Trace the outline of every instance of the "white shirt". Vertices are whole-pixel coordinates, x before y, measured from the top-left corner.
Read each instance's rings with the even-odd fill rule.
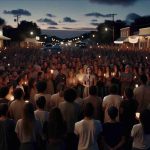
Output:
[[[122,100],[121,96],[117,95],[110,95],[112,94],[109,95],[104,97],[103,101],[102,106],[104,110],[104,122],[107,123],[105,122],[110,122],[111,120],[108,114],[108,109],[113,106],[117,108],[119,112],[120,105]],[[119,122],[119,113],[117,119]]]
[[[102,126],[100,122],[100,121],[92,119],[90,120],[86,120],[84,119],[76,123],[75,124],[75,128],[74,133],[77,135],[79,135],[79,137],[78,150],[99,150],[97,142],[97,137],[102,131]]]
[[[134,125],[131,132],[131,136],[133,137],[133,147],[132,145],[133,148],[144,149],[144,150],[150,148],[150,134],[146,135],[143,133],[142,125],[141,124],[138,124]]]

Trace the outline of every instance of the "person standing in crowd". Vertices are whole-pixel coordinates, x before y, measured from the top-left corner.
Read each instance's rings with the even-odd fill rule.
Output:
[[[131,140],[130,136],[131,130],[133,126],[137,121],[135,117],[135,115],[137,111],[138,104],[136,100],[132,97],[134,96],[133,94],[133,90],[130,88],[126,88],[124,94],[125,97],[124,98],[122,102],[121,101],[120,110],[120,122],[124,125],[125,131],[125,136],[126,140],[125,143],[126,141],[125,147],[126,145],[126,150],[131,149]]]
[[[103,134],[104,146],[104,150],[121,150],[123,149],[124,141],[125,141],[124,130],[123,125],[119,122],[117,120],[118,113],[118,109],[115,107],[113,106],[108,109],[108,114],[110,118],[110,121],[106,123],[104,123],[103,128]]]
[[[9,91],[9,89],[6,85],[5,87],[1,87],[0,90],[0,103],[9,103],[9,101],[6,97]]]
[[[50,94],[46,94],[45,92],[47,87],[47,85],[46,81],[42,81],[44,80],[40,81],[39,81],[36,86],[37,90],[37,92],[39,93],[35,94],[34,101],[35,104],[36,102],[36,101],[40,96],[44,96],[46,100],[46,110],[49,110],[50,104],[51,95]]]
[[[47,142],[46,147],[47,147],[46,150],[66,150],[65,138],[66,136],[67,129],[65,121],[64,122],[63,117],[59,108],[55,107],[56,108],[52,108],[52,110],[50,112],[49,116],[48,121],[44,123],[43,130],[44,136]]]
[[[16,150],[20,149],[19,148],[19,141],[15,132],[15,122],[7,117],[8,109],[8,105],[4,103],[1,103],[0,106],[0,150],[12,150],[12,148]]]
[[[83,120],[80,121],[75,123],[75,126],[74,133],[79,137],[78,150],[84,150],[82,149],[91,150],[99,150],[97,141],[99,136],[102,131],[102,125],[100,121],[98,120],[93,119],[94,112],[94,108],[92,104],[90,103],[86,103],[84,110],[84,116]]]
[[[104,113],[104,121],[105,123],[110,121],[111,120],[108,114],[108,110],[111,106],[115,106],[118,110],[120,109],[120,105],[122,100],[121,96],[117,94],[117,89],[116,85],[111,85],[110,90],[109,88],[110,94],[104,97],[102,105]],[[117,121],[119,121],[119,114],[117,117]]]
[[[64,95],[65,85],[63,84],[58,84],[57,89],[57,93],[52,95],[51,98],[50,106],[51,108],[54,107],[58,107],[61,102],[64,102]]]
[[[138,106],[138,112],[140,112],[145,109],[147,108],[150,103],[150,86],[147,85],[147,76],[144,74],[140,76],[140,80],[141,84],[140,86],[134,89],[134,94],[135,98],[137,101],[139,105]]]
[[[39,121],[36,120],[34,114],[34,108],[32,103],[27,103],[24,105],[23,112],[23,118],[18,120],[16,125],[15,132],[17,133],[19,140],[21,144],[20,145],[20,150],[43,150],[39,148],[43,146],[39,144],[43,143],[39,141],[42,141],[42,128]]]
[[[74,102],[76,98],[77,94],[76,96],[76,91],[74,89],[70,88],[69,88],[67,89],[66,89],[64,93],[64,97],[65,101],[60,103],[59,106],[60,109],[63,117],[66,122],[67,126],[67,148],[68,150],[72,150],[72,149],[74,150],[74,144],[76,144],[75,141],[74,129],[75,121],[76,123],[79,119],[81,114],[80,105]]]
[[[150,111],[149,109],[145,109],[145,111],[144,109],[140,115],[140,123],[133,126],[131,133],[131,135],[133,139],[133,145],[132,143],[133,150],[150,150],[150,120],[149,122],[150,116]]]
[[[46,100],[44,96],[39,97],[36,101],[36,108],[38,108],[34,111],[35,119],[40,121],[42,128],[45,121],[46,122],[48,119],[49,113],[50,112],[46,111],[45,112]]]
[[[14,92],[14,102],[13,100],[9,107],[9,111],[10,117],[14,119],[16,121],[17,121],[22,118],[23,110],[25,103],[24,98],[23,100],[24,93],[22,89],[20,88],[16,88]]]
[[[94,74],[92,74],[91,69],[90,67],[87,67],[86,72],[85,76],[84,74],[83,83],[84,89],[83,96],[84,98],[88,96],[89,96],[89,87],[91,86],[95,86],[96,84],[96,78]]]
[[[94,109],[94,113],[93,118],[98,120],[103,118],[102,117],[101,114],[102,116],[102,99],[101,98],[97,96],[97,90],[96,86],[90,86],[89,91],[89,96],[85,98],[84,98],[83,102],[84,100],[84,105],[87,103],[91,103],[93,105]]]

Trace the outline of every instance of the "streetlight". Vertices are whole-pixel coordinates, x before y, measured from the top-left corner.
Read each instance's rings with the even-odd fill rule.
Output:
[[[114,26],[111,30],[111,28],[107,28],[106,26],[105,30],[107,33],[108,30],[112,31],[112,39],[114,43]]]
[[[32,31],[31,30],[30,35],[33,35],[35,33]]]

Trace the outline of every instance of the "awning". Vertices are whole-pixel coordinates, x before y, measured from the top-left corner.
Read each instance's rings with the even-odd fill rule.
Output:
[[[127,37],[122,37],[113,42],[116,44],[123,44],[124,42],[128,42],[129,41]]]
[[[1,35],[0,35],[0,40],[10,40],[12,39],[5,36]]]
[[[129,43],[135,44],[138,43],[139,39],[139,36],[135,35],[131,36],[129,36]]]

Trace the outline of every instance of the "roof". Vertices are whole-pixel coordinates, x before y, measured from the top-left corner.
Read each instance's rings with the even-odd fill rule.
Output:
[[[5,36],[1,35],[0,35],[0,40],[10,40],[12,39]]]

